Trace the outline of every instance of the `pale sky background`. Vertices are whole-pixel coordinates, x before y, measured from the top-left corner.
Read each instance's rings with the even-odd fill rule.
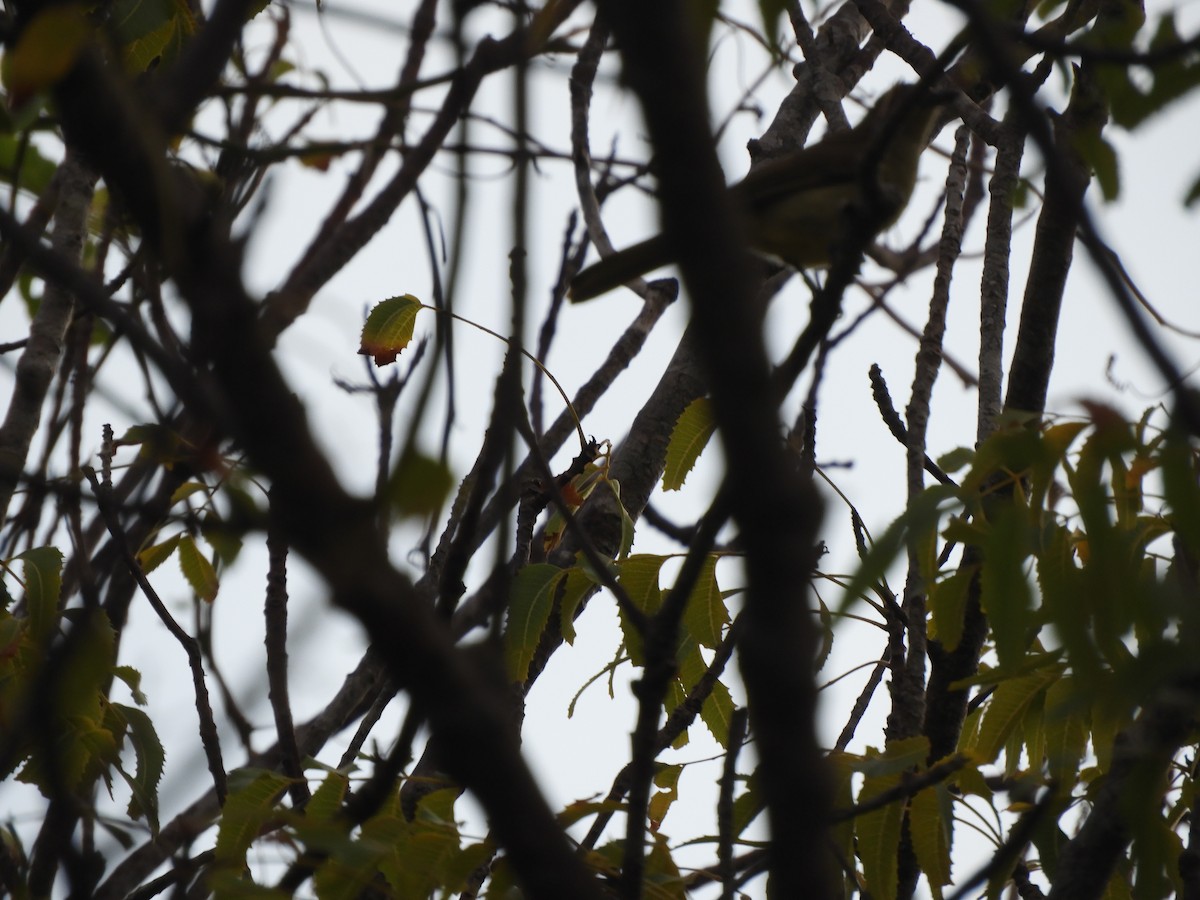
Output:
[[[278,355],[346,485],[366,493],[373,483],[377,447],[371,399],[342,393],[332,380],[364,381],[357,343],[365,308],[401,292],[431,301],[431,283],[417,204],[406,201],[382,234],[319,295],[310,312],[284,335]],[[1122,198],[1106,208],[1092,192],[1091,207],[1137,283],[1168,319],[1200,331],[1192,269],[1200,238],[1198,214],[1182,210],[1181,197],[1200,171],[1196,141],[1200,102],[1193,96],[1130,136],[1113,127],[1105,133],[1121,153]],[[578,626],[580,641],[560,651],[529,696],[525,749],[554,806],[605,793],[626,759],[635,716],[628,665],[618,672],[615,701],[601,681],[587,689],[572,720],[565,719],[569,699],[613,656],[619,641],[613,602],[604,594],[595,597]],[[833,359],[825,377],[817,456],[835,479],[877,535],[903,508],[904,449],[889,436],[873,406],[866,371],[873,361],[883,366],[897,407],[904,408],[916,343],[882,315],[875,315]],[[1104,399],[1132,417],[1164,398],[1162,381],[1127,337],[1127,326],[1078,246],[1063,316],[1049,408],[1075,416],[1081,398]],[[169,748],[162,792],[164,823],[209,783],[198,747],[184,749],[196,723],[184,654],[140,600],[135,603],[122,661],[142,669],[151,714]],[[291,559],[292,697],[298,722],[324,706],[365,646],[358,625],[325,604],[322,588],[294,555]],[[302,68],[320,69],[338,86],[390,86],[407,47],[403,36],[336,16],[333,8],[361,9],[392,17],[395,3],[343,0],[330,6],[324,35],[310,7],[294,5],[291,58]],[[236,568],[225,576],[214,611],[217,656],[244,709],[260,727],[259,747],[275,737],[265,697],[262,608],[266,556],[250,542]],[[507,329],[511,180],[503,159],[480,159],[457,311],[501,332]],[[246,276],[251,289],[262,294],[278,284],[316,228],[352,165],[345,159],[321,174],[289,162],[270,183],[268,213],[253,237]],[[622,290],[561,315],[557,343],[545,363],[570,392],[589,376],[640,304],[632,293]],[[537,329],[557,267],[565,222],[576,201],[568,162],[544,161],[534,176],[529,259],[531,329]],[[459,372],[453,463],[457,478],[465,474],[479,445],[503,348],[491,338],[460,325],[456,331]],[[618,441],[659,376],[688,317],[683,299],[670,310],[639,358],[583,426],[589,434]],[[615,134],[622,158],[644,158],[647,149],[634,98],[613,88],[616,72],[611,60],[602,71],[592,109],[593,153],[601,157]],[[548,147],[569,152],[566,74],[574,58],[562,56],[531,65],[532,132]],[[936,389],[929,438],[931,456],[972,443],[976,395],[944,367]],[[719,759],[687,768],[679,786],[682,798],[661,827],[676,842],[712,832]],[[976,368],[979,265],[964,260],[955,270],[946,347],[968,370]],[[759,55],[745,36],[725,36],[716,48],[713,107],[719,121],[760,73]],[[720,145],[730,181],[746,171],[745,141],[762,131],[791,81],[786,69],[769,78],[755,95],[767,118],[737,115]],[[621,247],[655,230],[653,205],[628,190],[605,210],[611,238]],[[701,511],[721,468],[713,446],[681,493],[654,502],[678,521],[690,521]],[[858,627],[840,634],[819,680],[827,681],[879,654],[883,632]],[[917,0],[907,24],[919,39],[938,50],[959,25],[956,12],[931,0]],[[795,284],[773,305],[768,332],[777,351],[788,346],[807,319],[807,295]],[[855,563],[847,510],[831,499],[823,532],[831,550],[822,567],[829,573],[848,572]],[[318,116],[313,133],[342,138],[369,135],[378,116],[374,108],[340,105],[335,114]],[[831,745],[870,669],[862,669],[826,691],[822,727]],[[927,183],[897,228],[908,235],[924,218],[945,174],[945,160],[926,154]],[[472,109],[500,120],[511,121],[511,74],[488,78]],[[1014,334],[1035,220],[1017,230],[1009,302]],[[893,294],[893,307],[918,329],[923,325],[930,273],[921,273],[907,294]],[[887,695],[882,687],[852,749],[881,745]],[[687,748],[663,755],[667,762],[701,761],[720,752],[699,723]],[[186,623],[187,591],[168,563],[152,579]],[[1185,372],[1200,361],[1200,344],[1159,331]],[[866,79],[864,90],[874,97],[907,72],[893,59]],[[10,785],[0,790],[0,809],[33,811],[37,797]],[[450,177],[421,181],[429,200],[448,217]],[[20,337],[26,327],[11,303],[0,321],[0,341]],[[431,76],[453,66],[444,45],[433,44],[423,73]],[[499,130],[477,123],[472,138],[485,146],[510,146]],[[118,433],[129,423],[115,411],[95,409],[94,446],[99,447],[99,422],[112,421]],[[1180,6],[1180,32],[1188,36],[1200,23],[1195,2]],[[635,550],[677,550],[642,528]],[[982,249],[983,209],[965,239],[968,254]],[[393,543],[396,562],[404,562],[414,534],[404,529]],[[473,586],[493,562],[495,550],[486,548],[467,582]],[[711,844],[677,858],[699,864],[716,858]],[[851,291],[842,325],[866,305],[863,294]],[[457,807],[477,836],[483,827],[466,799]],[[723,588],[740,583],[734,566],[721,565]],[[228,768],[242,762],[233,740],[225,741]],[[1037,152],[1026,153],[1025,172],[1041,172]],[[1110,354],[1116,379],[1129,386],[1121,392],[1105,376]],[[841,598],[829,584],[819,587],[830,606]],[[942,132],[936,146],[952,147],[953,125]],[[560,411],[552,394],[547,393],[547,422]],[[285,114],[268,127],[277,137],[290,119]],[[418,319],[418,334],[432,330],[431,313]],[[439,156],[434,168],[452,175],[451,160]],[[418,108],[435,107],[437,96],[417,96]],[[325,36],[355,68],[348,74]],[[409,136],[421,134],[427,118],[416,118]],[[479,30],[489,14],[476,14],[469,23]],[[493,35],[507,33],[507,22],[495,20]],[[327,749],[321,759],[335,763],[339,750]],[[1151,18],[1168,5],[1150,0]],[[268,31],[258,29],[258,48],[266,46]],[[395,171],[393,159],[373,184]],[[573,21],[588,25],[587,7]],[[752,3],[740,18],[755,21]],[[386,721],[399,720],[395,702]],[[762,896],[761,879],[749,893]]]

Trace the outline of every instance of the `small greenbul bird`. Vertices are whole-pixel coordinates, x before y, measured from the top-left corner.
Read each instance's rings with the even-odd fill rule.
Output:
[[[895,222],[906,206],[914,188],[920,156],[929,143],[940,112],[951,97],[922,86],[900,83],[888,90],[855,128],[828,136],[816,144],[757,166],[740,182],[729,188],[745,211],[750,247],[764,256],[776,258],[798,269],[828,266],[832,253],[849,239],[866,216],[877,234]],[[665,236],[659,235],[613,254],[582,270],[571,282],[570,299],[574,302],[586,301],[674,261]]]

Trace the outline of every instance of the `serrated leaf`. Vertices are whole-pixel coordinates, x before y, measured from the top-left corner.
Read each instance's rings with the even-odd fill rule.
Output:
[[[710,402],[707,398],[698,398],[690,403],[676,421],[668,444],[663,479],[663,488],[666,492],[679,490],[701,454],[715,432],[716,426]]]
[[[145,816],[153,837],[157,836],[159,828],[157,791],[164,770],[165,752],[151,719],[145,712],[135,707],[113,704],[127,723],[129,740],[135,752],[136,765],[134,774],[127,778],[132,794],[127,810],[128,815],[135,820]]]
[[[688,632],[703,646],[714,649],[720,645],[723,629],[731,619],[716,577],[717,556],[710,554],[704,562],[684,611],[683,622]]]
[[[941,900],[943,886],[951,883],[951,851],[953,835],[953,812],[952,799],[944,784],[929,787],[917,793],[911,800],[909,810],[911,839],[919,867],[926,877],[935,900]]]
[[[334,771],[328,773],[325,779],[313,792],[305,810],[306,817],[319,822],[331,822],[340,811],[344,799],[349,788],[349,778],[345,773]]]
[[[528,676],[528,670],[552,611],[557,588],[566,575],[566,571],[553,565],[542,563],[528,565],[519,570],[513,580],[505,632],[505,653],[509,675],[515,682],[524,683]]]
[[[179,546],[181,535],[177,534],[167,540],[141,550],[137,553],[137,559],[145,574],[150,574],[172,555]]]
[[[214,852],[217,865],[229,865],[240,871],[245,862],[247,851],[268,819],[274,814],[276,803],[293,780],[280,773],[259,769],[242,769],[230,775],[230,791],[220,818]]]
[[[947,652],[953,652],[961,641],[970,586],[978,570],[978,565],[970,564],[961,567],[948,577],[935,583],[930,590],[928,601],[931,619],[930,638],[938,640]]]
[[[897,858],[905,804],[900,800],[859,816],[855,828],[859,858],[863,864],[863,878],[873,900],[896,900],[898,881]],[[900,783],[901,776],[898,772],[885,775],[867,777],[858,796],[858,803],[862,804],[892,789]]]
[[[206,602],[213,602],[220,587],[216,572],[211,563],[200,551],[191,535],[181,535],[178,544],[178,560],[181,572],[196,595]]]
[[[980,602],[991,626],[996,652],[1001,669],[1012,669],[1025,654],[1032,617],[1032,596],[1026,572],[1026,563],[1032,550],[1028,510],[1014,503],[1003,505],[994,515],[992,525],[984,544],[985,563],[980,570]]]
[[[578,608],[590,591],[594,589],[596,584],[587,573],[580,568],[573,568],[568,571],[560,607],[560,625],[562,636],[568,645],[573,645],[576,635],[574,627],[574,619]]]
[[[989,762],[995,760],[1009,737],[1021,722],[1030,704],[1061,676],[1061,668],[1052,667],[1018,677],[1014,677],[1000,682],[988,703],[980,724],[980,728],[974,751],[981,761]]]
[[[648,808],[648,814],[651,830],[657,832],[671,806],[678,798],[678,780],[683,768],[681,765],[673,765],[659,764],[654,779],[654,785],[660,789],[651,796]]]
[[[371,356],[377,366],[383,366],[394,362],[398,356],[412,340],[416,316],[422,307],[421,302],[410,293],[381,301],[369,313],[361,335],[359,354]]]
[[[700,716],[710,733],[721,747],[727,749],[731,721],[735,706],[729,690],[724,683],[718,680],[714,682],[711,693],[702,706]]]
[[[140,688],[142,675],[140,671],[132,667],[125,665],[113,667],[113,676],[125,683],[128,688],[135,703],[141,706],[147,705],[148,699]]]
[[[618,582],[636,607],[648,616],[658,612],[662,602],[662,591],[659,585],[659,572],[668,557],[648,554],[634,554],[618,562]],[[633,664],[640,667],[645,665],[642,637],[622,611],[618,613],[626,648]]]

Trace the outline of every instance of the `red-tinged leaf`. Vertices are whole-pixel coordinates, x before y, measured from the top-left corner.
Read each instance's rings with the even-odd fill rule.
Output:
[[[421,301],[409,294],[383,300],[375,306],[368,315],[361,337],[359,353],[373,357],[376,366],[391,364],[412,340],[416,316],[422,307]]]
[[[216,572],[210,561],[202,554],[191,536],[185,535],[180,537],[178,545],[178,558],[181,571],[195,593],[205,602],[212,602],[217,595],[219,584]]]

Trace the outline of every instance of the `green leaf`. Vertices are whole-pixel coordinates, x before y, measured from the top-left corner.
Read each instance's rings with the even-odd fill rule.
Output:
[[[717,428],[708,398],[699,398],[691,402],[675,423],[668,445],[663,480],[663,488],[666,492],[679,490]]]
[[[181,535],[178,544],[178,561],[182,573],[196,595],[206,602],[213,602],[220,587],[216,572],[211,563],[199,550],[193,538],[189,535]]]
[[[175,552],[179,545],[182,535],[177,534],[167,540],[141,550],[137,553],[137,559],[145,574],[150,574]]]
[[[684,624],[688,631],[701,645],[714,649],[720,645],[723,629],[731,620],[716,578],[716,565],[718,557],[711,553],[704,562],[694,587],[688,599],[683,618]]]
[[[416,315],[423,307],[420,301],[410,293],[381,301],[371,310],[364,325],[360,342],[359,354],[373,357],[375,364],[380,367],[394,362],[398,356],[412,340]]]
[[[930,638],[938,640],[947,652],[953,652],[961,640],[965,618],[965,612],[972,582],[978,570],[978,564],[969,564],[961,567],[948,577],[936,582],[930,590],[928,601],[931,617]]]
[[[992,524],[984,543],[984,562],[980,570],[980,603],[991,625],[997,655],[1002,671],[1015,667],[1024,655],[1029,641],[1029,631],[1032,624],[1032,597],[1026,573],[1026,562],[1032,550],[1028,510],[1014,502],[1001,505],[994,513]]]
[[[1090,705],[1077,680],[1073,675],[1065,675],[1047,688],[1043,715],[1045,731],[1046,758],[1049,776],[1061,785],[1070,785],[1076,782],[1080,763],[1086,751],[1090,729]]]
[[[258,769],[242,769],[230,775],[230,791],[220,817],[214,853],[218,866],[229,866],[239,872],[245,863],[247,851],[259,834],[263,826],[274,813],[277,801],[292,782],[290,778],[274,771]]]
[[[1061,667],[1051,667],[1018,677],[1009,678],[999,684],[987,704],[974,750],[977,759],[986,762],[994,761],[1010,736],[1021,722],[1030,704],[1044,693],[1047,688],[1061,677]]]
[[[435,515],[440,511],[454,484],[453,474],[445,462],[410,449],[401,458],[389,480],[387,494],[393,510],[401,517],[423,517]]]
[[[157,790],[164,770],[165,751],[149,716],[142,710],[124,705],[113,704],[127,723],[130,742],[135,752],[136,766],[133,777],[125,776],[133,794],[126,813],[135,820],[144,815],[149,823],[152,837],[156,837],[159,829]]]
[[[566,571],[553,565],[542,563],[525,566],[519,570],[513,581],[505,631],[505,652],[509,675],[518,683],[524,683],[528,676],[528,670],[552,611],[557,588],[566,575]]]
[[[0,179],[9,184],[17,185],[33,194],[40,195],[47,189],[57,169],[57,165],[42,155],[38,148],[32,143],[23,143],[17,135],[0,135]]]
[[[111,10],[110,17],[120,48],[125,70],[132,74],[140,74],[158,65],[175,60],[187,39],[195,32],[195,20],[185,0],[116,0]]]
[[[863,878],[872,900],[895,900],[897,893],[897,857],[905,804],[900,800],[858,817],[856,824],[858,854],[863,864]],[[882,776],[866,777],[857,801],[862,804],[900,784],[901,774],[895,773]]]
[[[59,617],[59,603],[62,581],[63,553],[54,547],[41,547],[26,551],[15,558],[22,560],[25,585],[25,599],[32,637],[37,642],[48,640],[58,627]]]
[[[947,509],[961,504],[958,498],[959,489],[954,486],[938,484],[928,488],[918,496],[906,511],[890,525],[876,540],[846,587],[839,611],[844,612],[873,586],[881,582],[888,568],[906,545],[907,537],[911,533],[919,535],[928,530],[935,529]]]
[[[943,783],[925,789],[917,793],[910,802],[910,830],[913,847],[919,867],[926,877],[935,900],[941,900],[943,886],[951,883],[951,852],[953,836],[953,809],[951,795]]]
[[[305,817],[320,822],[332,822],[341,810],[341,806],[349,787],[349,778],[344,772],[333,771],[328,773],[324,781],[314,790],[305,810]]]
[[[578,608],[590,591],[594,589],[596,584],[582,568],[573,568],[568,570],[560,607],[560,626],[563,637],[568,645],[573,645],[576,635],[574,627],[574,619]]]
[[[668,557],[648,554],[634,554],[618,563],[618,582],[636,607],[648,616],[658,612],[662,602],[662,591],[659,586],[659,572]],[[645,665],[644,650],[641,636],[622,611],[619,616],[625,644],[634,665],[640,667]]]
[[[142,674],[132,666],[115,666],[112,671],[113,676],[125,683],[128,688],[135,703],[142,707],[148,704],[148,698],[140,689]]]
[[[658,764],[654,780],[655,786],[659,788],[650,798],[648,809],[651,830],[657,832],[671,806],[678,798],[678,781],[683,769],[683,765]]]

